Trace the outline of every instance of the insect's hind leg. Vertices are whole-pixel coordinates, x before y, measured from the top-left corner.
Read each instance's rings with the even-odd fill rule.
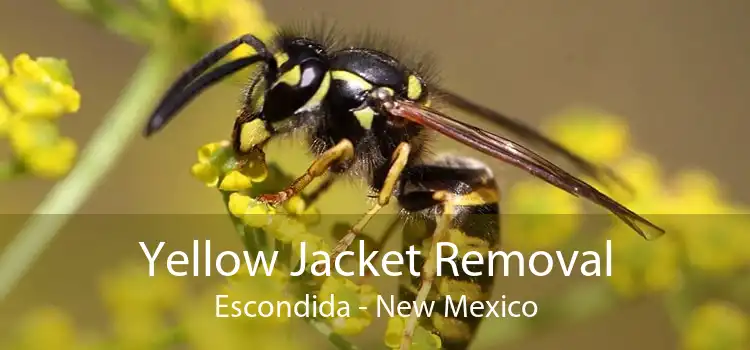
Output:
[[[494,279],[488,276],[489,264],[488,251],[496,248],[500,241],[499,192],[490,170],[481,163],[469,158],[454,156],[443,156],[423,165],[415,166],[405,170],[398,199],[403,209],[415,216],[404,230],[404,250],[411,246],[421,247],[423,259],[415,259],[421,266],[421,276],[403,280],[400,289],[400,300],[414,300],[417,309],[426,301],[435,301],[435,309],[429,319],[422,320],[422,324],[440,336],[445,349],[465,349],[472,339],[481,319],[450,314],[446,308],[446,298],[450,297],[455,304],[464,296],[468,303],[485,300],[489,297]],[[437,244],[441,242],[450,242],[458,249],[454,264],[459,268],[455,276],[451,263],[441,264],[441,276],[437,276],[438,262]],[[472,272],[481,272],[480,276],[470,276],[461,270],[460,258],[469,251],[476,251],[485,257],[484,264],[476,265]],[[419,321],[413,310],[406,323],[401,344],[401,350],[408,349],[414,340],[414,332]],[[451,256],[453,252],[444,247],[439,256]]]
[[[336,245],[331,252],[331,259],[335,260],[337,256],[348,249],[355,239],[361,232],[374,215],[375,215],[387,205],[392,197],[402,173],[406,167],[411,153],[411,146],[407,143],[401,143],[396,149],[393,155],[391,163],[387,173],[382,187],[377,196],[377,201],[357,222]]]

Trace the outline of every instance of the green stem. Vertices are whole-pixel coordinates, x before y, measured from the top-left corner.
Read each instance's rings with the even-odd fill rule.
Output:
[[[108,174],[129,142],[140,130],[150,109],[171,72],[171,56],[165,52],[149,52],[141,63],[128,86],[91,139],[71,173],[54,187],[40,205],[36,208],[32,217],[0,256],[0,302],[5,298],[59,231],[86,200],[104,177]]]

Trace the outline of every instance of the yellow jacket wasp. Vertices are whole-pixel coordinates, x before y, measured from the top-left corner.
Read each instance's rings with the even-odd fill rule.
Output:
[[[438,101],[495,122],[517,136],[565,157],[587,175],[600,180],[607,177],[620,181],[608,170],[590,163],[525,125],[428,82],[427,74],[405,64],[382,50],[361,46],[336,46],[323,38],[291,31],[280,31],[271,48],[252,35],[244,35],[213,50],[188,69],[175,81],[153,113],[145,130],[146,137],[160,130],[189,102],[207,88],[231,74],[256,63],[262,63],[261,71],[252,81],[244,96],[244,103],[235,122],[232,135],[233,148],[238,155],[260,152],[271,138],[300,131],[308,137],[310,151],[317,157],[307,171],[281,192],[263,195],[258,199],[273,204],[278,204],[301,192],[316,178],[329,172],[365,178],[377,197],[376,203],[335,247],[332,258],[346,250],[368,221],[394,196],[404,212],[419,216],[426,224],[426,231],[404,236],[404,246],[419,245],[423,253],[421,281],[414,279],[401,285],[400,299],[421,301],[460,292],[470,301],[487,299],[493,284],[492,279],[477,279],[466,276],[447,276],[436,278],[434,246],[439,242],[458,238],[451,235],[478,240],[489,247],[497,247],[500,239],[499,216],[499,192],[491,171],[481,162],[464,156],[450,155],[429,158],[424,150],[427,132],[434,131],[523,170],[574,195],[585,198],[609,210],[646,239],[661,236],[663,230],[538,154],[511,140],[459,121],[430,106]],[[468,346],[479,323],[477,319],[435,317],[423,322],[440,336],[446,349],[463,349]],[[255,49],[255,54],[224,63],[208,70],[241,44]],[[407,322],[401,348],[408,348],[418,320],[413,313]]]

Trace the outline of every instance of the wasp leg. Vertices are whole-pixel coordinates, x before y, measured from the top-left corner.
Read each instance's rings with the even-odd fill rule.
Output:
[[[494,265],[488,254],[500,244],[500,192],[490,169],[480,162],[466,157],[445,155],[407,168],[401,178],[397,197],[400,207],[411,217],[406,220],[403,231],[402,250],[417,248],[422,253],[415,256],[415,271],[423,271],[418,275],[403,269],[399,290],[399,300],[414,302],[418,309],[426,303],[434,303],[434,312],[421,318],[413,311],[406,323],[401,346],[403,350],[412,344],[416,326],[420,324],[441,338],[443,348],[447,350],[465,350],[470,344],[483,318],[457,312],[459,300],[464,299],[467,304],[488,300],[495,282],[490,271],[494,271]],[[460,262],[467,258],[478,264],[468,269]],[[478,252],[482,257],[482,262],[467,256],[470,252],[475,259]],[[438,243],[450,243],[437,250]]]
[[[279,192],[271,194],[265,194],[258,197],[259,200],[273,205],[281,203],[293,196],[300,193],[315,179],[326,173],[330,167],[339,162],[343,162],[351,160],[354,156],[354,150],[353,145],[349,140],[345,139],[326,151],[318,157],[313,162],[307,170],[305,174],[296,179],[289,187]]]
[[[331,187],[341,176],[337,174],[331,174],[329,173],[320,185],[313,190],[308,194],[303,194],[303,197],[307,206],[312,206],[322,195],[328,191]]]
[[[415,305],[421,305],[426,301],[436,277],[437,269],[437,259],[436,250],[439,242],[448,240],[448,234],[454,214],[454,206],[451,193],[440,191],[434,194],[433,199],[442,202],[443,212],[438,219],[435,231],[432,237],[432,241],[428,249],[421,274],[422,278],[420,287],[416,294]],[[417,325],[418,317],[416,310],[412,310],[410,315],[406,322],[400,347],[400,350],[408,350],[413,340],[413,335]]]
[[[401,143],[396,149],[393,156],[392,161],[381,190],[379,191],[377,201],[367,212],[348,232],[337,244],[334,248],[331,254],[331,259],[334,260],[340,254],[348,249],[357,236],[364,228],[374,215],[378,213],[381,209],[389,203],[402,172],[407,164],[411,150],[409,143]]]

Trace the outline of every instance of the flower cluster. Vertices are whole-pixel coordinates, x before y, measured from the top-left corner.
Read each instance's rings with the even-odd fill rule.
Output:
[[[719,301],[710,301],[694,309],[690,316],[685,334],[685,349],[690,350],[719,349],[747,349],[750,345],[750,317],[735,306]]]
[[[575,109],[563,113],[551,119],[546,128],[551,135],[564,145],[597,163],[614,165],[614,172],[625,176],[635,193],[626,193],[620,188],[611,186],[600,188],[626,206],[666,229],[670,234],[653,241],[645,241],[620,222],[615,222],[605,237],[613,241],[614,270],[618,272],[609,280],[616,289],[625,295],[635,295],[646,292],[659,292],[679,288],[687,270],[696,270],[708,273],[729,273],[748,266],[750,262],[750,238],[742,231],[750,222],[745,215],[731,215],[743,212],[741,207],[731,204],[723,197],[714,176],[698,170],[685,170],[670,178],[661,173],[657,161],[633,148],[629,143],[627,124],[619,117],[600,111]],[[548,185],[546,190],[523,182],[511,189],[508,199],[508,207],[527,213],[542,210],[549,212],[578,212],[575,202],[566,201],[555,194],[560,191]],[[527,232],[517,240],[535,244],[536,249],[546,243],[553,245],[564,243],[560,236],[570,237],[570,235],[550,235],[549,230],[544,242],[537,242],[535,236],[529,237]],[[569,232],[578,230],[573,223],[560,223],[553,232]],[[510,232],[510,240],[515,241],[514,232]]]
[[[72,76],[64,60],[47,57],[40,57],[35,59],[24,53],[16,56],[10,63],[0,54],[0,85],[4,98],[0,98],[0,137],[7,139],[13,152],[11,159],[4,160],[0,164],[0,178],[9,178],[25,174],[46,178],[57,178],[66,174],[72,166],[76,158],[77,146],[73,139],[60,134],[57,122],[61,116],[79,111],[81,95],[75,90]]]
[[[634,195],[607,188],[602,188],[628,207],[666,229],[668,234],[655,240],[647,241],[634,234],[630,228],[620,223],[611,226],[605,236],[613,245],[613,276],[607,279],[615,291],[626,298],[649,293],[671,293],[669,295],[711,293],[707,286],[723,278],[720,289],[733,289],[732,281],[750,268],[750,239],[746,229],[750,224],[747,208],[730,202],[722,193],[720,186],[712,175],[700,170],[686,170],[669,177],[661,171],[657,161],[650,156],[632,148],[628,143],[629,138],[625,123],[620,119],[606,113],[576,110],[554,119],[549,128],[561,143],[585,155],[590,159],[607,164],[614,164],[613,171],[625,175],[635,191]],[[741,349],[748,346],[749,335],[748,316],[724,301],[714,301],[697,306],[692,312],[683,333],[685,349]],[[681,312],[675,317],[683,322],[682,310],[671,312]],[[683,309],[693,307],[688,303],[677,308]],[[712,283],[702,282],[711,277]],[[592,142],[598,147],[589,147]]]
[[[244,155],[242,162],[234,159],[229,142],[214,142],[202,146],[198,152],[198,162],[192,166],[191,171],[194,176],[209,187],[218,187],[226,196],[227,210],[246,227],[257,229],[250,234],[271,236],[276,245],[290,248],[298,259],[302,253],[299,249],[301,242],[306,242],[305,261],[315,261],[318,257],[311,255],[317,251],[332,251],[331,247],[324,238],[309,231],[309,227],[318,221],[314,219],[319,215],[313,207],[308,207],[304,200],[298,196],[292,197],[279,208],[257,201],[253,195],[254,184],[262,183],[269,178],[268,169],[261,154]],[[335,295],[336,300],[345,301],[350,307],[350,316],[345,318],[335,316],[325,320],[330,326],[333,333],[341,335],[353,335],[361,333],[372,323],[372,314],[359,308],[373,306],[376,300],[377,294],[373,287],[365,284],[361,285],[342,277],[333,276],[318,279],[317,286],[314,291],[320,300],[327,300],[331,295]],[[432,340],[437,337],[420,326],[415,336],[414,345],[420,349],[438,349],[440,343]],[[404,324],[393,320],[389,324],[387,333],[401,332]],[[284,284],[296,282],[288,277],[283,279]],[[389,343],[394,336],[386,336],[387,345],[394,345]],[[262,250],[268,247],[251,247],[256,250]]]

